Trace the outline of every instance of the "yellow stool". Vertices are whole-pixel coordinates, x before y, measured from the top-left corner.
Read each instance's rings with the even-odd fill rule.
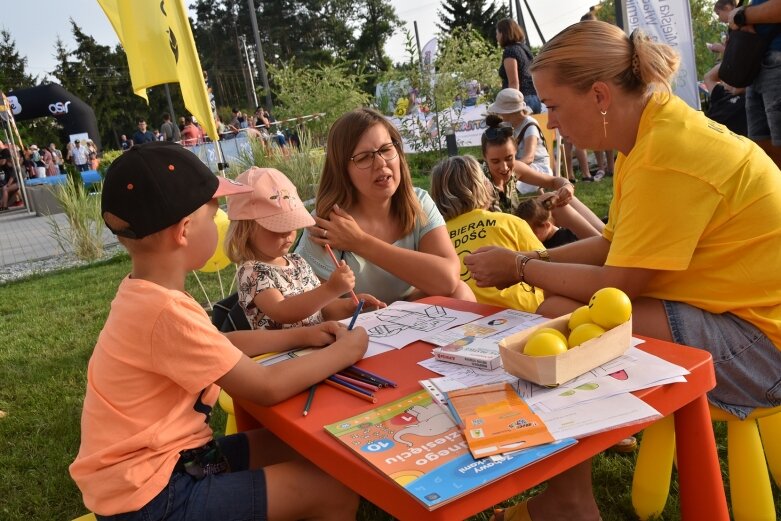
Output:
[[[227,414],[227,419],[225,429],[225,435],[235,434],[237,432],[237,428],[233,402],[232,398],[223,390],[221,390],[219,395],[218,402],[220,406]]]
[[[86,514],[75,519],[72,521],[96,521],[96,518],[94,514],[90,512],[91,513]]]
[[[756,409],[745,421],[714,407],[710,407],[712,421],[727,421],[728,464],[730,484],[730,492],[733,515],[736,521],[750,520],[755,521],[765,520],[776,521],[775,508],[768,471],[769,466],[778,485],[781,474],[781,449],[778,442],[781,438],[781,407],[766,409]],[[673,417],[667,417],[644,430],[633,479],[632,501],[636,514],[643,520],[660,515],[668,497],[675,443]],[[760,436],[760,430],[766,442],[764,448]]]

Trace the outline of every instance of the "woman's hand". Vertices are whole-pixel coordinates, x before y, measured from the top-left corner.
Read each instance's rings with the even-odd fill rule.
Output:
[[[563,177],[553,177],[552,187],[555,190],[556,198],[552,204],[556,207],[561,207],[567,205],[572,199],[574,195],[574,185],[565,178]]]
[[[519,282],[517,274],[516,262],[517,252],[502,247],[491,246],[479,248],[473,253],[464,257],[464,264],[468,268],[478,287],[495,287],[501,289],[509,287]]]
[[[366,240],[366,234],[360,227],[350,214],[336,205],[334,205],[331,212],[326,219],[315,216],[316,225],[309,228],[310,236],[315,243],[323,246],[328,244],[337,249],[344,251],[356,251],[356,247]]]
[[[360,293],[356,295],[359,300],[364,300],[363,311],[381,309],[387,307],[387,304],[379,300],[371,294],[365,293]],[[358,306],[353,303],[352,312]]]

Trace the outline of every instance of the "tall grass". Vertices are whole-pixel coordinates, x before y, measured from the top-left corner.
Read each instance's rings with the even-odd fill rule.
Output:
[[[101,213],[101,202],[99,194],[102,188],[102,184],[97,187],[97,192],[90,192],[83,186],[80,175],[73,176],[69,175],[66,182],[53,189],[54,196],[62,207],[69,223],[68,229],[63,229],[53,217],[49,216],[50,233],[64,253],[68,253],[71,247],[79,259],[89,262],[100,259],[103,255],[104,250],[103,231],[104,224]]]

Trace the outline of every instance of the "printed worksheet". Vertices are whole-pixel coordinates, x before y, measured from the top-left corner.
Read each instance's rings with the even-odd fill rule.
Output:
[[[485,370],[474,367],[460,365],[431,358],[417,362],[423,367],[444,376],[445,378],[436,380],[442,381],[444,385],[450,386],[455,389],[459,383],[464,387],[469,387],[486,384],[507,382],[513,384],[517,382],[518,378],[505,372],[502,367],[492,370]],[[443,381],[444,379],[456,381],[452,383]]]
[[[536,314],[516,310],[508,309],[450,329],[434,335],[423,338],[424,341],[441,347],[452,343],[460,339],[468,337],[481,338],[491,337],[515,328],[525,329],[537,324],[542,317]],[[502,338],[508,334],[501,334]]]
[[[359,315],[356,320],[355,325],[366,329],[372,343],[382,344],[398,349],[429,336],[443,331],[479,319],[481,315],[473,313],[460,311],[436,305],[406,302],[395,302],[385,308]],[[345,319],[342,323],[349,323],[350,319]]]

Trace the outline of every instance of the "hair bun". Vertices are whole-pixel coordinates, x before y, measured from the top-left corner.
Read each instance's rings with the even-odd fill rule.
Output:
[[[490,114],[486,117],[485,122],[487,127],[498,127],[503,121],[501,117],[495,114]]]

